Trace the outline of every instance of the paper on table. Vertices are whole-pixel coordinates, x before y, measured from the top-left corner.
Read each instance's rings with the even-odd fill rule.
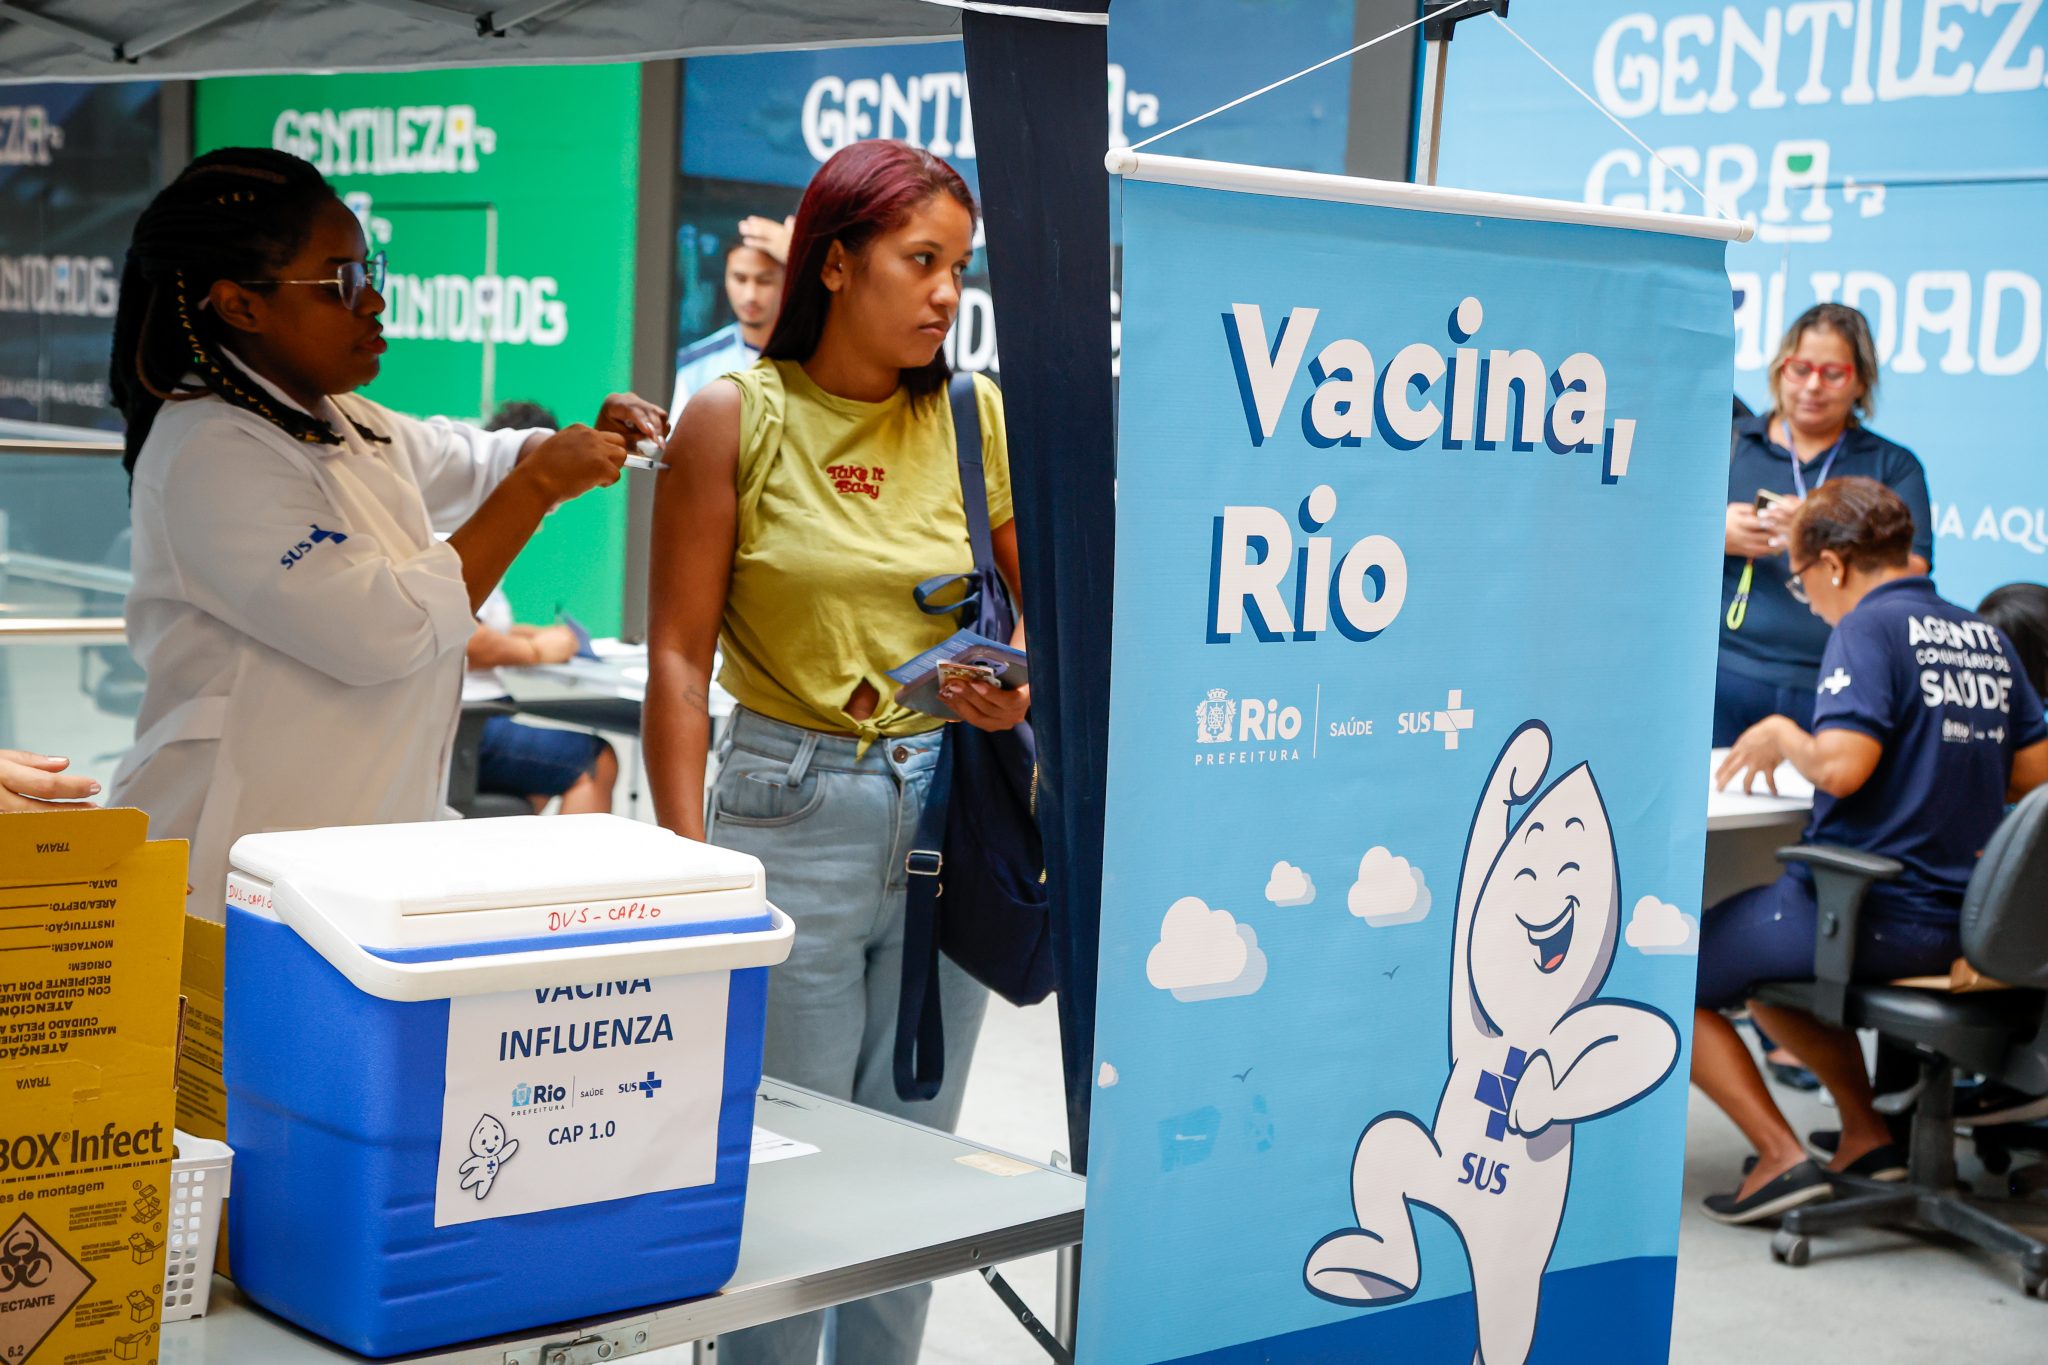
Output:
[[[984,1151],[956,1157],[955,1162],[994,1175],[1007,1177],[1028,1174],[1040,1169],[1032,1164],[999,1153]]]
[[[1778,796],[1810,800],[1814,795],[1813,785],[1788,762],[1780,764],[1773,775]],[[1714,790],[1714,777],[1730,751],[1724,748],[1716,748],[1711,751],[1710,765],[1708,770],[1710,791]],[[1753,782],[1749,795],[1768,797],[1773,793],[1760,776]],[[1726,790],[1728,794],[1743,795],[1740,778],[1731,780]]]
[[[782,1136],[756,1125],[753,1130],[750,1166],[818,1153],[820,1148]]]

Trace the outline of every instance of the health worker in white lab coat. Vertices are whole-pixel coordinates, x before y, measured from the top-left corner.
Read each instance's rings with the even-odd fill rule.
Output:
[[[629,439],[664,431],[663,411],[628,394],[607,398],[596,429],[488,432],[442,419],[420,422],[353,395],[382,365],[383,257],[369,257],[362,227],[310,163],[270,149],[227,149],[196,158],[139,218],[122,280],[110,374],[116,402],[128,420],[134,585],[126,606],[131,648],[148,674],[135,745],[115,776],[108,803],[143,807],[157,836],[191,840],[190,910],[220,920],[229,847],[241,835],[262,830],[438,818],[474,613],[553,506],[618,479]]]

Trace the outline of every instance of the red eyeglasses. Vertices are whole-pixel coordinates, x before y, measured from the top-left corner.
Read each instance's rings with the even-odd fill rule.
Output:
[[[1804,385],[1814,376],[1818,374],[1824,387],[1837,390],[1847,385],[1855,376],[1854,366],[1835,364],[1817,365],[1802,359],[1794,358],[1786,360],[1782,368],[1782,375],[1796,385]]]

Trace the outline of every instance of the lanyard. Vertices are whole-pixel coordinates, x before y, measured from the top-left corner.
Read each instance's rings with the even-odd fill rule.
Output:
[[[1746,620],[1747,607],[1752,591],[1754,572],[1754,561],[1746,559],[1736,592],[1727,610],[1725,620],[1729,631],[1739,631]]]
[[[1834,462],[1846,440],[1847,430],[1846,426],[1843,431],[1825,454],[1820,472],[1813,486],[1817,489],[1824,484],[1831,471]],[[1809,494],[1796,448],[1788,445],[1787,450],[1790,455],[1794,483],[1798,495],[1802,500]],[[1791,434],[1788,421],[1786,431],[1789,441]]]
[[[1745,562],[1737,589],[1726,612],[1725,621],[1729,631],[1739,631],[1745,621],[1754,581],[1754,560]],[[1813,486],[1817,489],[1824,484],[1831,471],[1834,462],[1846,440],[1847,431],[1846,427],[1824,456],[1819,474]],[[1803,500],[1809,494],[1796,449],[1788,446],[1794,483],[1799,497]],[[1786,428],[1788,441],[1791,434],[1788,422]]]

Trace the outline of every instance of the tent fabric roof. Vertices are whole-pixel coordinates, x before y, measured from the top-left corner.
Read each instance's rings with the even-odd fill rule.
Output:
[[[233,74],[403,70],[470,66],[649,60],[700,54],[941,39],[959,34],[962,10],[954,0],[148,0],[0,0],[0,82],[188,79]]]

